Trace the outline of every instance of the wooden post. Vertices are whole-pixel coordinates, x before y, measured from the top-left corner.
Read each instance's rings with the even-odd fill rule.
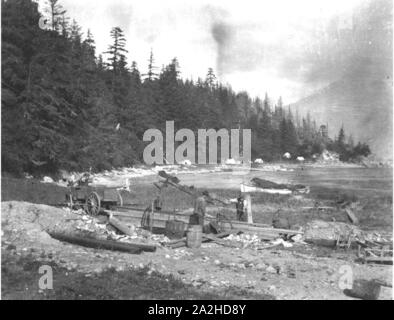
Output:
[[[150,229],[150,232],[152,232],[154,223],[154,200],[151,205],[151,210],[149,222],[150,226],[149,225]]]
[[[249,223],[253,223],[252,208],[251,202],[251,198],[250,194],[246,194],[245,197],[245,209],[247,216],[247,222]]]

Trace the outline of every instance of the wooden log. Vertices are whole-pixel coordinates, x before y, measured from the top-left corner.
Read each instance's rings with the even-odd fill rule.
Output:
[[[358,218],[355,215],[350,208],[345,208],[345,213],[346,211],[347,216],[353,225],[354,224],[358,224],[359,222]]]
[[[320,246],[332,248],[335,248],[337,244],[337,240],[333,239],[320,239],[312,238],[310,239],[305,239],[304,241],[308,243],[311,243],[315,245]]]
[[[144,244],[134,243],[124,243],[115,241],[107,240],[102,240],[89,238],[85,238],[77,235],[71,235],[63,233],[55,232],[49,232],[50,236],[55,239],[61,241],[86,247],[92,248],[126,252],[134,254],[139,254],[143,251],[153,252],[156,251],[156,246]]]
[[[393,264],[393,258],[391,257],[381,257],[375,256],[377,257],[371,256],[367,257],[363,257],[365,258],[363,260],[367,263],[376,263]]]
[[[130,236],[133,234],[132,230],[127,226],[125,225],[119,220],[111,215],[110,214],[109,220],[108,220],[111,225],[124,234]]]
[[[167,247],[168,246],[172,246],[170,245],[176,244],[181,242],[186,241],[186,237],[182,237],[184,238],[176,239],[173,240],[166,242]]]

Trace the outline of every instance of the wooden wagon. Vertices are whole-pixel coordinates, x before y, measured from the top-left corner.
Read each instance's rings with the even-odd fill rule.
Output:
[[[93,216],[98,215],[101,209],[111,209],[117,206],[123,206],[123,200],[120,192],[117,187],[109,187],[96,185],[94,186],[84,185],[82,186],[73,186],[69,187],[69,192],[66,196],[66,200],[69,205],[71,209],[78,209],[82,208],[86,213]]]

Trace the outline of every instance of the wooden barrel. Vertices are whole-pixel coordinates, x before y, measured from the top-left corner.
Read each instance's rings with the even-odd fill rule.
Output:
[[[184,237],[185,234],[186,224],[185,222],[177,220],[168,220],[167,222],[166,220],[165,233],[165,234],[168,238],[173,239],[178,239]]]
[[[190,248],[198,248],[201,246],[202,238],[202,229],[201,225],[191,225],[188,230],[187,233],[187,246]]]

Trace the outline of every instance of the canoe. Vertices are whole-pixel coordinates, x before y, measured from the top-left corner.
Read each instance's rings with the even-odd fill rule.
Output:
[[[292,192],[292,190],[288,189],[280,189],[268,188],[264,188],[256,187],[256,186],[244,183],[241,183],[240,186],[241,192],[247,193],[250,192],[260,192],[272,194],[280,194],[284,195],[291,194]]]
[[[304,185],[298,184],[293,185],[291,184],[281,184],[277,183],[267,180],[255,177],[248,182],[241,184],[241,192],[263,192],[273,194],[280,194],[284,195],[294,193],[302,193],[306,194],[310,191],[309,187]]]

